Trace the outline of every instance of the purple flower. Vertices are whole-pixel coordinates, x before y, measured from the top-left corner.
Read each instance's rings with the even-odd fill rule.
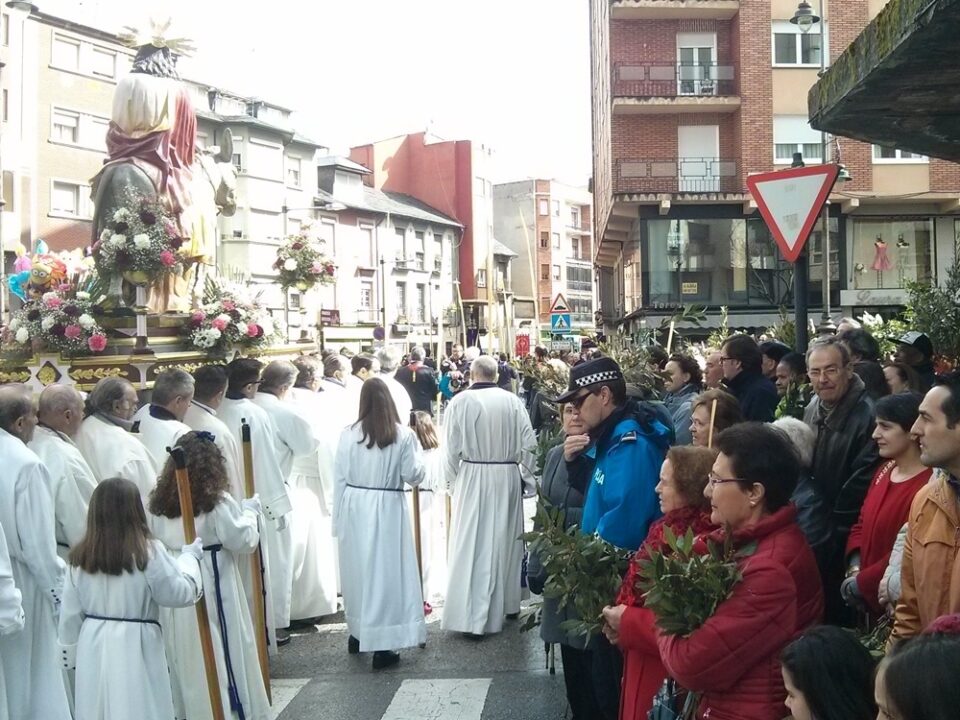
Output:
[[[140,211],[139,215],[140,219],[144,224],[148,226],[152,226],[156,223],[157,219],[155,213],[145,209]]]
[[[50,332],[53,336],[58,337],[64,337],[66,329],[64,325],[60,323],[56,323],[50,328]]]
[[[32,309],[27,314],[27,319],[32,322],[35,322],[41,319],[41,312],[37,309]]]
[[[78,317],[81,313],[80,309],[76,305],[68,304],[61,309],[67,316],[72,317]]]
[[[114,233],[119,234],[125,235],[129,230],[129,225],[124,221],[119,221],[114,224]]]

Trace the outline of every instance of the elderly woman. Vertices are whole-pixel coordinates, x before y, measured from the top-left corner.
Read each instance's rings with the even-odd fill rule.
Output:
[[[704,493],[711,504],[711,522],[724,528],[711,536],[719,542],[729,537],[736,549],[753,544],[753,550],[737,560],[742,576],[729,597],[701,627],[686,636],[658,634],[658,644],[665,669],[682,686],[701,695],[696,717],[714,720],[780,720],[788,714],[779,657],[786,646],[808,628],[819,622],[823,613],[823,596],[816,562],[796,521],[796,511],[790,501],[800,471],[796,454],[785,434],[767,425],[750,422],[730,427],[714,439],[719,452]]]
[[[623,720],[646,717],[651,707],[653,698],[666,676],[657,645],[652,613],[643,607],[643,600],[636,588],[640,562],[648,558],[651,551],[665,548],[664,529],[668,527],[679,537],[691,529],[698,535],[717,529],[709,520],[709,506],[703,493],[717,453],[712,449],[677,445],[669,450],[661,468],[659,483],[656,487],[663,516],[651,525],[647,538],[631,562],[616,601],[616,606],[604,608],[605,633],[610,640],[619,646],[624,656],[624,670],[619,718]]]
[[[867,609],[874,616],[880,616],[884,609],[879,598],[879,591],[899,530],[907,520],[913,498],[930,480],[932,469],[924,466],[920,459],[920,446],[910,431],[919,414],[919,407],[922,397],[919,393],[900,393],[879,399],[875,408],[876,425],[872,438],[876,440],[880,457],[885,461],[877,470],[869,487],[857,522],[851,530],[846,546],[847,576],[841,586],[841,594],[847,605]]]
[[[714,439],[722,431],[744,420],[738,402],[734,396],[724,390],[714,389],[702,393],[693,399],[692,406],[690,430],[693,445],[707,447],[710,443],[711,434],[710,425],[713,404],[716,402],[716,410],[714,414],[712,435]]]
[[[690,444],[691,440],[690,426],[693,400],[702,389],[702,372],[696,360],[690,356],[682,355],[673,355],[667,363],[665,368],[669,378],[666,383],[667,392],[663,399],[664,404],[671,415],[676,435],[676,444],[681,445]]]
[[[557,598],[543,597],[540,634],[545,643],[560,645],[566,692],[574,720],[588,720],[602,716],[591,682],[592,657],[582,636],[567,633],[560,628],[561,622],[577,618],[570,605],[561,610]],[[577,456],[572,440],[585,434],[587,430],[576,408],[570,404],[564,404],[561,410],[564,434],[571,440],[551,449],[545,459],[540,491],[543,498],[563,513],[565,529],[580,524],[584,505],[584,494],[569,484],[565,449],[572,459]],[[532,553],[528,561],[528,583],[532,592],[542,595],[547,576],[536,553]],[[582,458],[588,462],[592,464],[591,458]]]

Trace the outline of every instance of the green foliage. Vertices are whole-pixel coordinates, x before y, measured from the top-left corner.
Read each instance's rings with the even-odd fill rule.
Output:
[[[727,306],[721,306],[720,311],[721,317],[719,326],[709,334],[706,345],[709,349],[719,349],[722,345],[726,338],[730,336],[731,332],[729,326],[729,312]]]
[[[874,315],[865,312],[860,318],[861,323],[874,337],[879,342],[881,359],[890,358],[896,350],[896,340],[911,328],[909,324],[903,317],[884,319],[880,314]],[[909,306],[904,314],[909,314]]]
[[[600,344],[598,348],[604,356],[609,357],[616,361],[622,370],[627,385],[638,388],[642,396],[648,398],[657,398],[662,397],[665,388],[666,374],[650,365],[650,345],[626,344],[609,342]]]
[[[550,422],[544,424],[538,432],[536,461],[537,465],[537,475],[542,476],[545,463],[546,457],[550,450],[563,442],[565,436],[558,417],[555,416]]]
[[[628,564],[628,553],[608,543],[597,535],[584,534],[576,525],[564,530],[564,512],[539,497],[535,522],[535,530],[524,535],[530,553],[538,553],[547,575],[543,597],[556,598],[561,610],[570,605],[579,620],[565,620],[560,627],[568,633],[582,635],[588,638],[599,633],[602,626],[602,609],[615,598]],[[538,623],[537,619],[528,615],[521,629],[530,629]]]
[[[870,653],[875,659],[879,660],[885,656],[889,639],[893,628],[893,619],[886,615],[883,615],[874,627],[855,631],[855,635],[860,642]]]
[[[779,320],[773,325],[768,328],[765,334],[767,338],[781,342],[791,348],[795,348],[796,338],[796,327],[795,322],[786,308],[782,306],[779,309]]]
[[[775,414],[776,420],[785,417],[791,417],[802,420],[806,408],[813,396],[812,386],[808,383],[803,383],[791,382],[788,386],[786,394],[781,399],[776,409]]]
[[[907,285],[909,300],[905,314],[906,323],[910,329],[924,333],[929,336],[938,355],[952,365],[956,365],[960,359],[960,256],[957,256],[947,273],[946,282],[941,286],[926,282],[912,282]]]
[[[715,612],[718,606],[730,597],[734,587],[743,577],[736,561],[755,553],[756,544],[752,543],[739,549],[734,549],[728,533],[723,543],[707,540],[707,554],[699,554],[695,548],[696,537],[691,529],[678,538],[668,526],[663,529],[667,548],[662,551],[653,551],[648,559],[640,562],[637,589],[643,593],[645,607],[654,612],[657,625],[665,634],[687,636],[703,625]]]

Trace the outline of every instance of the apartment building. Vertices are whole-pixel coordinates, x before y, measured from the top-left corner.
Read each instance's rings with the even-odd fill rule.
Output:
[[[584,332],[593,333],[595,308],[592,229],[592,198],[587,190],[544,179],[530,179],[494,185],[494,227],[497,238],[518,255],[513,268],[513,284],[516,308],[525,302],[532,305],[533,320],[518,320],[518,328],[528,328],[535,338],[545,341],[552,339],[550,309],[556,295],[563,294],[570,309],[572,327],[567,335],[572,337]]]
[[[764,327],[776,318],[778,306],[792,306],[792,266],[784,263],[744,184],[749,174],[789,167],[797,152],[808,165],[826,160],[843,162],[852,179],[835,187],[829,206],[829,255],[826,259],[820,223],[808,242],[811,318],[820,314],[826,266],[830,275],[830,307],[833,314],[892,313],[904,303],[908,281],[942,278],[954,258],[960,208],[960,166],[891,147],[872,146],[844,138],[823,137],[807,123],[807,92],[817,79],[822,58],[829,65],[886,4],[880,0],[836,0],[813,7],[822,19],[805,33],[790,21],[797,9],[797,0],[591,0],[594,161],[593,187],[600,305],[606,327],[630,327],[632,320],[655,321],[690,303],[729,307],[735,327]]]

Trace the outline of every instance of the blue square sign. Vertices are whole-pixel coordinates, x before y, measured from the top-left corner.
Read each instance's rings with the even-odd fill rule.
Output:
[[[555,313],[551,315],[551,332],[555,334],[563,334],[571,331],[571,315],[568,313]]]

